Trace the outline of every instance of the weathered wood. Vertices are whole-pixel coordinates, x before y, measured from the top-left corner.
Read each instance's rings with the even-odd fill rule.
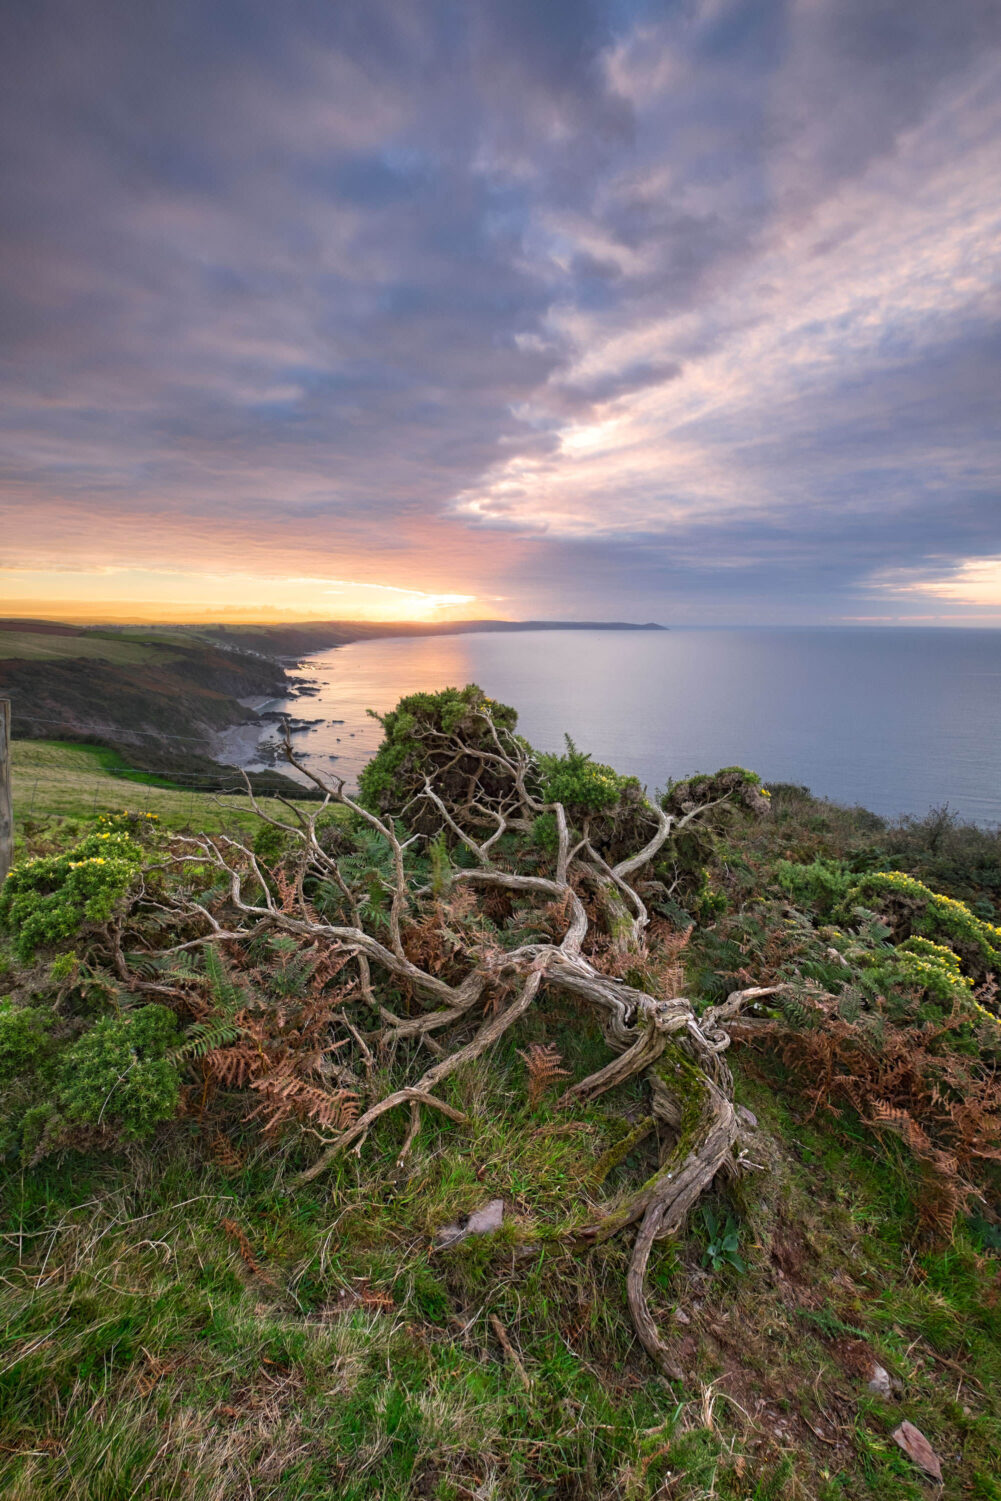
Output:
[[[13,810],[11,786],[10,745],[11,704],[9,699],[0,698],[0,884],[5,879],[13,861]]]
[[[651,995],[598,968],[584,947],[595,916],[593,896],[596,887],[608,934],[617,946],[641,956],[648,911],[630,878],[650,864],[673,833],[720,804],[722,798],[669,815],[653,803],[648,810],[658,829],[636,854],[610,865],[589,837],[589,820],[573,829],[562,802],[544,803],[527,792],[528,752],[515,741],[506,749],[488,714],[481,712],[497,751],[467,744],[458,733],[424,732],[441,742],[449,776],[463,761],[487,762],[500,788],[477,789],[476,777],[427,779],[404,811],[420,803],[421,835],[428,840],[445,828],[473,856],[477,866],[451,870],[452,887],[496,889],[546,901],[550,928],[566,927],[559,941],[531,941],[510,949],[488,939],[468,945],[471,968],[457,985],[411,960],[404,945],[400,917],[437,896],[432,886],[408,889],[402,854],[408,845],[391,818],[380,819],[345,795],[343,781],[329,785],[300,763],[286,739],[286,757],[334,802],[356,814],[385,839],[393,858],[393,907],[389,917],[389,946],[363,929],[363,904],[317,836],[316,816],[300,816],[297,827],[267,818],[300,845],[305,869],[339,887],[353,919],[352,927],[325,923],[301,900],[298,912],[277,904],[252,848],[226,836],[182,840],[194,853],[172,855],[173,864],[213,864],[227,880],[238,933],[225,930],[204,904],[186,897],[184,910],[207,921],[212,931],[169,952],[270,928],[377,967],[436,1004],[436,1009],[403,1019],[374,999],[368,968],[361,969],[363,993],[387,1025],[376,1038],[382,1048],[457,1025],[452,1048],[434,1041],[437,1061],[415,1082],[377,1099],[294,1180],[293,1188],[314,1181],[347,1149],[359,1150],[369,1130],[383,1115],[409,1106],[410,1124],[399,1159],[407,1158],[425,1105],[459,1120],[462,1115],[433,1092],[462,1066],[483,1055],[531,1008],[541,988],[558,988],[597,1008],[612,1060],[564,1092],[561,1105],[580,1104],[642,1073],[649,1084],[651,1115],[625,1142],[623,1155],[662,1123],[674,1137],[667,1157],[644,1184],[593,1223],[565,1233],[578,1247],[599,1244],[635,1225],[636,1237],[627,1279],[628,1302],[640,1341],[658,1366],[673,1379],[681,1377],[657,1331],[645,1292],[647,1265],[654,1241],[678,1235],[689,1213],[720,1171],[736,1172],[739,1123],[732,1099],[733,1081],[723,1057],[729,1040],[725,1025],[749,1001],[771,993],[775,986],[739,991],[700,1018],[688,996]],[[503,866],[502,837],[508,830],[528,830],[544,812],[552,815],[556,833],[554,877]],[[516,977],[521,989],[501,1011],[486,1006],[472,1039],[455,1046],[482,1001],[505,995]],[[612,1152],[599,1159],[595,1187],[618,1159]]]

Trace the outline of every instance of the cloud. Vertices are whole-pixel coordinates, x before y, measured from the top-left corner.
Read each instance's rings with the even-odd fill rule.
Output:
[[[0,133],[7,144],[0,193],[0,451],[4,564],[184,568],[205,557],[235,574],[334,577],[445,596],[503,596],[511,612],[719,619],[828,618],[899,608],[895,579],[976,579],[977,561],[1001,554],[996,393],[1001,372],[997,254],[1001,196],[1001,13],[991,0],[820,0],[812,5],[736,0],[673,8],[569,0],[313,4],[182,0],[169,7],[42,0],[6,8]],[[968,596],[928,586],[933,609],[983,604],[976,584]]]

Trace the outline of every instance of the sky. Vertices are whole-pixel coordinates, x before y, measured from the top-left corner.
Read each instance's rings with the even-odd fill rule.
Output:
[[[1001,12],[997,0],[275,0],[4,0],[0,23],[0,612],[154,617],[603,618],[682,624],[902,623],[1001,624]]]

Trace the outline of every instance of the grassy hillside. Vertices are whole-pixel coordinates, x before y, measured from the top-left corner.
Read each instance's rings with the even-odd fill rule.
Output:
[[[202,640],[192,633],[175,630],[120,632],[65,626],[52,622],[0,622],[0,694],[11,699],[15,739],[60,739],[102,744],[123,754],[133,766],[146,771],[202,776],[203,786],[218,769],[211,757],[217,731],[248,722],[249,712],[241,700],[283,695],[289,687],[282,666],[262,652],[248,652]],[[267,780],[279,785],[273,773]]]
[[[157,646],[138,640],[127,640],[95,633],[71,632],[62,633],[4,630],[0,636],[0,657],[33,661],[55,661],[96,659],[108,662],[130,665],[154,661],[160,656]]]
[[[169,865],[189,849],[171,830],[220,828],[209,798],[120,780],[92,748],[17,745],[15,800],[44,785],[18,844],[37,895],[5,919],[0,983],[0,1493],[17,1501],[250,1501],[471,1501],[752,1501],[913,1501],[937,1495],[998,1501],[1001,1490],[1001,1028],[997,1017],[1001,844],[941,812],[900,826],[773,786],[768,815],[741,813],[682,831],[641,875],[653,920],[640,951],[619,950],[592,873],[579,875],[595,934],[587,961],[634,994],[693,996],[699,1017],[739,986],[783,986],[730,1023],[735,1097],[745,1113],[741,1153],[672,1237],[655,1241],[646,1279],[650,1310],[676,1375],[657,1367],[640,1344],[627,1306],[628,1236],[581,1243],[582,1227],[619,1209],[677,1147],[672,1130],[650,1129],[650,1076],[639,1073],[594,1096],[561,1101],[561,1091],[608,1065],[610,1044],[593,1008],[554,984],[486,1051],[434,1086],[441,1108],[390,1111],[310,1182],[299,1179],[351,1116],[344,1092],[377,1101],[438,1061],[453,1033],[387,1038],[386,1023],[420,1022],[428,1003],[406,979],[380,981],[366,1002],[355,963],[308,925],[347,919],[336,884],[304,876],[294,839],[268,827],[250,833],[280,915],[206,951],[162,952],[205,932],[201,906],[231,927],[241,921],[219,869]],[[409,961],[451,984],[485,951],[491,974],[526,934],[540,952],[567,925],[566,903],[472,898],[461,878],[477,861],[429,828],[403,855],[413,908],[400,930]],[[319,834],[369,930],[390,944],[392,867],[367,821],[340,812]],[[597,841],[653,816],[630,782],[577,756],[542,768]],[[504,836],[503,859],[525,880],[554,877],[554,823]],[[413,768],[404,715],[368,781],[390,807]],[[924,1434],[943,1468],[937,1486],[892,1437],[906,1419]],[[463,1044],[505,1011],[513,991],[500,982],[455,1034]],[[501,1228],[448,1242],[441,1232],[500,1199]],[[95,797],[140,817],[93,818]],[[690,807],[698,781],[669,794],[668,807]],[[731,768],[720,785],[757,789]]]
[[[32,837],[31,830],[58,820],[93,820],[98,814],[123,810],[154,814],[168,829],[197,829],[208,833],[256,829],[258,822],[235,774],[229,778],[233,793],[205,792],[196,773],[187,784],[182,772],[175,781],[132,770],[124,759],[110,748],[53,741],[14,741],[12,747],[12,785],[16,839],[20,842]],[[272,814],[282,806],[263,794],[261,805]]]

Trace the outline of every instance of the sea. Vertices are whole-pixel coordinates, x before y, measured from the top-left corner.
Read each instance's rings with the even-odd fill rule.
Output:
[[[313,773],[342,777],[350,788],[379,743],[382,728],[368,711],[384,713],[407,693],[477,682],[490,696],[518,708],[520,731],[540,750],[561,750],[566,734],[597,760],[640,778],[652,791],[688,774],[740,763],[770,782],[792,782],[839,803],[861,805],[887,817],[916,815],[946,804],[963,818],[989,827],[1001,824],[1001,629],[820,627],[758,629],[576,630],[381,639],[342,646],[306,657],[299,675],[309,680],[310,694],[256,706],[319,722],[294,730],[293,742]],[[232,758],[249,767],[267,763],[251,737]],[[262,725],[262,743],[276,734],[272,722]]]

